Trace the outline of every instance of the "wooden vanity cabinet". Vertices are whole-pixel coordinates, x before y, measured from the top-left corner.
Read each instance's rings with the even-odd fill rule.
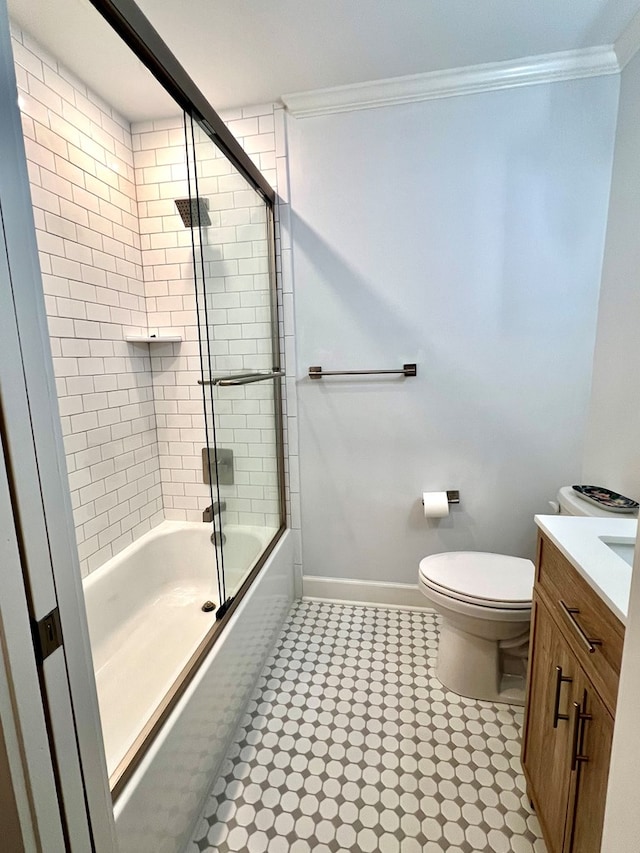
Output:
[[[566,841],[564,849],[573,853],[600,853],[614,720],[584,674],[580,672],[573,700],[580,705],[580,709],[573,707],[571,712],[578,720],[571,724],[577,727],[578,738],[576,746],[578,768],[574,774],[573,785],[569,801],[572,807],[568,816]]]
[[[523,752],[523,763],[529,796],[536,810],[549,853],[599,853],[600,848],[624,627],[591,588],[551,542],[540,535],[534,593]]]
[[[535,597],[533,611],[533,627],[535,639],[535,649],[530,649],[530,662],[527,715],[524,748],[524,766],[530,797],[535,804],[545,836],[549,853],[562,852],[571,777],[570,767],[571,732],[568,721],[572,686],[579,668],[545,606]]]

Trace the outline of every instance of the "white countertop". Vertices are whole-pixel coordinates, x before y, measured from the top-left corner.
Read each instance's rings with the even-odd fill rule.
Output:
[[[636,540],[638,519],[590,517],[559,515],[537,515],[534,520],[538,526],[558,548],[619,619],[626,624],[632,570],[625,560],[610,549],[599,537],[605,537],[614,540]]]

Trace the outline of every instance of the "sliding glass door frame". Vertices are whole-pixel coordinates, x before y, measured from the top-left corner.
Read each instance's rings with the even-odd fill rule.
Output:
[[[212,248],[208,241],[208,226],[200,220],[201,203],[208,207],[218,190],[211,192],[207,185],[208,179],[203,172],[208,144],[212,151],[220,151],[216,141],[212,140],[206,126],[185,114],[185,137],[188,190],[191,207],[195,212],[195,220],[191,223],[195,298],[198,323],[203,410],[210,471],[209,483],[212,514],[211,518],[220,596],[220,608],[216,616],[222,617],[240,591],[248,589],[247,577],[233,582],[225,570],[225,535],[222,509],[233,496],[221,490],[218,456],[219,449],[217,420],[218,388],[262,383],[271,385],[273,406],[273,452],[275,459],[275,475],[277,486],[278,534],[286,527],[286,520],[282,382],[285,373],[280,367],[283,354],[281,350],[276,262],[275,255],[275,208],[259,193],[255,194],[258,206],[264,205],[264,243],[266,250],[266,264],[269,304],[268,320],[270,327],[270,361],[236,370],[228,369],[220,376],[212,349],[216,325],[210,318],[215,308],[216,293],[210,289],[220,278],[209,273],[205,256],[206,247]],[[250,209],[258,211],[259,207],[249,204]],[[247,190],[256,189],[248,183]]]
[[[89,0],[92,4],[175,100],[185,113],[198,123],[215,144],[266,202],[269,236],[269,273],[271,285],[272,327],[274,369],[279,369],[283,355],[281,351],[276,261],[276,236],[275,215],[276,193],[206,98],[175,57],[133,0]],[[260,560],[257,569],[261,566],[286,527],[286,497],[284,455],[284,421],[282,409],[283,396],[281,384],[275,381],[276,395],[276,435],[280,500],[280,528],[266,556]],[[250,578],[243,585],[242,590],[247,588]]]
[[[276,237],[275,206],[267,203],[267,214],[269,237],[268,241],[269,251],[269,275],[271,286],[271,302],[272,350],[274,358],[273,370],[277,369],[275,362],[281,367],[284,363],[284,343],[280,336],[280,321],[278,295],[278,277],[276,261]],[[285,531],[287,524],[286,497],[286,476],[284,460],[285,456],[284,435],[284,422],[282,382],[276,380],[274,395],[276,425],[276,455],[278,471],[280,518],[280,530]]]
[[[202,93],[173,55],[157,32],[132,0],[89,0],[93,5],[175,100],[182,110],[196,120],[256,191],[262,196],[272,209],[276,199],[275,192]]]
[[[271,285],[272,329],[274,369],[279,369],[283,356],[281,349],[276,260],[276,230],[275,217],[276,193],[199,89],[180,64],[133,0],[89,0],[93,5],[175,100],[187,116],[198,123],[215,144],[266,202],[269,236],[269,273]],[[280,501],[280,528],[276,541],[286,528],[286,496],[284,454],[284,420],[282,408],[283,399],[281,383],[275,382],[276,420],[276,436]]]
[[[174,99],[185,115],[200,126],[213,143],[241,174],[264,201],[267,215],[269,280],[271,307],[271,333],[274,371],[280,371],[283,354],[281,348],[276,259],[276,234],[275,215],[276,193],[143,14],[132,0],[89,0],[140,60]],[[127,766],[119,776],[112,790],[113,800],[118,797],[206,657],[286,530],[287,526],[284,451],[284,429],[282,379],[278,378],[274,381],[275,431],[279,502],[279,527],[250,572],[232,598],[228,599],[214,624],[182,671],[148,726],[143,740],[138,745]]]

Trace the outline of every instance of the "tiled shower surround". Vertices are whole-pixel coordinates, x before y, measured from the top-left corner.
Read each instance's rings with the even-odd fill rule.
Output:
[[[134,349],[123,341],[125,329],[141,332],[147,327],[131,136],[128,123],[30,41],[27,35],[14,31],[14,51],[37,236],[80,560],[83,574],[91,571],[162,519],[161,487],[149,350]]]
[[[82,574],[92,571],[163,519],[200,520],[210,492],[203,483],[201,453],[205,437],[192,254],[191,231],[181,223],[173,199],[188,197],[184,127],[182,116],[131,125],[21,31],[13,27],[13,42],[36,227]],[[211,244],[205,258],[212,283],[209,305],[213,329],[214,371],[270,367],[261,348],[268,322],[264,230],[257,198],[208,140],[198,144],[200,193],[210,198],[212,226],[204,236]],[[226,390],[217,405],[218,444],[235,450],[235,485],[223,488],[229,522],[278,526],[274,447],[270,448],[272,415],[267,389],[260,385]],[[266,106],[239,110],[222,117],[273,186],[286,178],[286,148],[282,111]],[[280,303],[285,309],[284,331],[293,340],[288,230],[277,225]],[[125,336],[170,331],[183,337],[182,343],[150,344],[125,342]],[[285,458],[290,456],[288,432],[297,444],[293,380],[286,384],[291,408],[285,411]],[[291,473],[287,462],[287,508],[297,528],[297,465]],[[287,219],[286,186],[281,186],[277,217]]]
[[[175,200],[189,195],[183,121],[179,119],[132,125],[149,327],[155,332],[183,336],[183,342],[151,347],[165,514],[173,520],[198,520],[210,500],[208,486],[203,484],[201,449],[207,444],[203,415],[198,333],[192,257],[192,234],[176,211]],[[270,304],[265,208],[260,198],[207,138],[196,128],[197,191],[200,197],[208,201],[211,224],[203,231],[202,251],[207,287],[206,303],[212,371],[217,374],[271,369]],[[234,451],[235,484],[219,489],[227,504],[226,521],[279,527],[276,458],[273,425],[273,390],[269,383],[214,390],[217,445]],[[275,139],[273,110],[266,114],[229,122],[232,131],[249,134],[244,141],[267,151],[255,152],[257,163],[271,184],[275,184]],[[201,275],[197,287],[202,297]]]

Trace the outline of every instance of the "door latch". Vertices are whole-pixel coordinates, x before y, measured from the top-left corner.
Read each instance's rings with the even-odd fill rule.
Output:
[[[39,663],[41,663],[62,645],[62,635],[59,612],[57,607],[40,620],[32,622],[32,631],[37,658]]]

